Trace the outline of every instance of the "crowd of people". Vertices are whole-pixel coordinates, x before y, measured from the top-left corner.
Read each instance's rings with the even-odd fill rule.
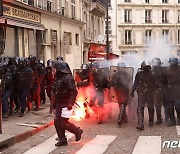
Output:
[[[55,70],[53,67],[53,61],[48,59],[47,64],[47,68],[42,61],[38,61],[36,57],[31,55],[28,58],[10,57],[9,58],[5,57],[0,59],[0,76],[2,83],[2,88],[1,86],[2,92],[2,116],[4,120],[8,120],[9,116],[13,114],[13,112],[20,112],[19,116],[22,117],[25,115],[26,107],[29,111],[32,110],[33,104],[31,103],[35,102],[35,106],[34,110],[37,111],[40,109],[40,104],[45,104],[46,98],[46,93],[49,98],[51,101],[51,88],[53,83],[55,79]],[[51,108],[50,107],[50,112],[52,112]]]
[[[104,111],[104,107],[105,95],[110,95],[109,101],[113,101],[119,103],[119,108],[118,125],[127,122],[126,106],[130,102],[136,90],[138,97],[137,115],[138,123],[137,129],[144,130],[144,108],[148,107],[149,123],[150,128],[154,125],[154,119],[155,111],[157,118],[156,125],[161,125],[163,120],[161,111],[163,105],[165,112],[165,120],[168,124],[168,126],[180,125],[180,67],[178,64],[178,59],[175,57],[171,57],[168,62],[170,66],[163,67],[160,58],[154,58],[151,62],[147,61],[143,61],[135,76],[134,84],[133,81],[133,67],[128,67],[120,61],[117,66],[111,66],[104,69],[98,62],[94,62],[91,64],[82,64],[81,69],[76,69],[73,75],[68,64],[64,62],[62,57],[57,57],[55,61],[48,59],[46,68],[43,62],[38,60],[35,56],[30,55],[28,58],[11,57],[0,58],[0,73],[2,97],[2,116],[4,120],[8,120],[8,117],[14,113],[12,112],[20,112],[19,116],[22,117],[25,115],[26,109],[32,110],[32,104],[34,101],[35,105],[34,111],[38,111],[40,109],[40,105],[46,103],[46,94],[50,100],[50,113],[55,113],[55,121],[54,121],[59,140],[56,146],[67,145],[67,140],[65,136],[65,130],[68,130],[76,135],[76,141],[80,141],[83,130],[68,121],[69,118],[62,117],[63,108],[71,110],[80,92],[84,98],[88,98],[88,102],[84,104],[84,106],[86,113],[86,118],[88,118],[90,114],[87,108],[90,107],[97,116],[98,124],[103,123]],[[93,87],[93,93],[89,92],[89,87]],[[177,115],[177,123],[175,116],[175,110]]]

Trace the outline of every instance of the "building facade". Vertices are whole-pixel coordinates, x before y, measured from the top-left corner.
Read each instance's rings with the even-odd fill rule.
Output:
[[[88,63],[88,53],[90,49],[90,46],[93,45],[98,46],[105,45],[106,41],[105,31],[105,27],[106,9],[106,0],[83,0],[82,3],[82,19],[85,24],[84,27],[83,36],[84,40],[83,51],[83,61],[84,63]]]
[[[180,55],[180,16],[180,0],[116,0],[117,4],[114,9],[116,16],[112,15],[116,19],[117,25],[116,23],[117,31],[117,51],[119,55],[132,54],[136,54],[144,56],[150,43],[155,41],[162,40],[165,44],[169,45],[171,49],[171,53],[174,55]],[[115,1],[111,0],[112,7]]]
[[[72,69],[79,68],[82,63],[87,63],[89,47],[91,43],[96,43],[98,44],[105,43],[104,36],[105,38],[105,20],[106,10],[104,0],[13,0],[11,1],[7,0],[3,0],[3,16],[1,16],[0,21],[1,27],[6,27],[6,32],[5,49],[2,56],[12,56],[27,57],[30,55],[36,55],[40,59],[46,61],[49,59],[54,59],[58,56],[62,56],[69,64]]]

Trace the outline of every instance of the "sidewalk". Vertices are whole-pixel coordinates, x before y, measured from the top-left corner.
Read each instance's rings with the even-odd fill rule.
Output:
[[[40,110],[41,111],[34,111],[26,112],[26,115],[23,117],[19,117],[19,113],[14,113],[13,116],[10,116],[8,121],[2,121],[2,134],[0,134],[0,151],[2,151],[2,149],[7,148],[32,136],[37,133],[54,124],[54,116],[53,114],[49,114],[49,103],[41,105]]]

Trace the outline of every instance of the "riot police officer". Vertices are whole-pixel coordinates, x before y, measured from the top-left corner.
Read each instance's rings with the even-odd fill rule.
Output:
[[[12,115],[13,109],[13,102],[16,106],[15,110],[17,111],[20,109],[20,105],[18,101],[17,91],[16,87],[17,89],[17,81],[16,83],[17,78],[17,74],[18,70],[16,60],[16,59],[11,57],[10,56],[9,61],[7,66],[10,71],[12,75],[13,80],[12,78],[13,86],[12,93],[10,97],[10,110],[9,115]]]
[[[2,98],[2,103],[3,113],[2,111],[3,115],[3,117],[6,121],[8,119],[9,115],[8,111],[9,107],[9,101],[8,101],[12,93],[13,85],[13,79],[10,69],[6,66],[8,65],[4,66],[5,73],[4,80],[5,85],[4,90],[4,92]]]
[[[162,85],[163,87],[163,70],[161,66],[161,62],[160,58],[153,58],[152,61],[152,71],[154,78],[155,84],[154,99],[154,105],[156,109],[156,112],[157,120],[155,124],[158,125],[162,123],[161,107],[162,106],[163,96]]]
[[[119,111],[118,121],[118,125],[121,125],[122,122],[126,123],[127,121],[126,107],[129,99],[130,93],[130,86],[132,77],[126,72],[126,65],[123,63],[118,63],[117,70],[118,71],[114,74],[113,75],[111,81],[110,86],[114,88],[114,91],[119,105],[120,113]]]
[[[168,62],[169,62],[169,66],[165,69],[165,75],[167,82],[167,89],[169,104],[169,108],[170,124],[169,122],[168,126],[172,126],[176,125],[176,123],[174,111],[174,106],[177,114],[178,124],[179,126],[180,124],[180,92],[180,75],[179,77],[180,72],[180,68],[178,64],[178,59],[175,57],[171,57]]]
[[[47,95],[49,98],[51,102],[51,89],[55,79],[55,70],[53,66],[54,65],[54,61],[50,59],[47,61],[47,66],[45,72],[45,76],[46,90]],[[50,103],[50,113],[52,113],[52,107]]]
[[[19,116],[22,117],[25,115],[26,107],[26,100],[29,94],[30,90],[30,89],[32,85],[33,79],[32,81],[33,76],[33,72],[31,68],[28,66],[27,65],[27,60],[29,59],[20,58],[22,59],[19,59],[18,63],[18,67],[19,69],[17,75],[17,83],[18,97],[20,101],[21,107],[21,111]]]
[[[30,66],[33,71],[33,75],[34,83],[33,89],[31,91],[31,97],[34,99],[36,107],[35,106],[35,111],[38,111],[40,107],[40,103],[41,99],[40,95],[41,89],[41,85],[40,87],[43,77],[44,73],[43,68],[41,64],[37,63],[37,59],[36,56],[31,56],[30,54],[29,58],[30,62]]]
[[[56,61],[54,66],[56,70],[56,79],[53,85],[52,90],[52,105],[54,110],[55,108],[55,118],[54,123],[59,140],[59,141],[54,145],[59,146],[67,145],[67,139],[65,135],[65,130],[67,130],[76,135],[76,141],[79,141],[83,132],[83,130],[73,124],[68,121],[70,119],[67,117],[63,116],[63,110],[65,109],[71,110],[73,105],[74,105],[75,99],[76,101],[77,92],[74,79],[70,71],[67,67],[66,63],[61,61]]]
[[[134,92],[137,91],[138,97],[138,109],[137,107],[138,124],[137,129],[142,130],[144,130],[144,107],[146,106],[148,107],[149,119],[149,126],[153,126],[154,118],[154,98],[153,100],[154,92],[154,80],[153,75],[151,71],[151,65],[149,61],[143,61],[141,64],[141,70],[136,74],[134,84],[132,90],[131,96],[134,97]]]
[[[95,96],[93,98],[90,103],[91,108],[92,107],[96,106],[95,105],[96,98],[98,100],[98,104],[97,108],[98,109],[94,108],[95,113],[97,114],[98,124],[102,124],[103,120],[103,116],[104,104],[104,93],[105,89],[109,87],[109,83],[107,75],[105,71],[107,70],[104,68],[99,68],[95,70],[94,69],[93,76],[93,83],[96,90],[95,92]]]

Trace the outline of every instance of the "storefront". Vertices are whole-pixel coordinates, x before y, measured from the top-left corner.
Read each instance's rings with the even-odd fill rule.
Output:
[[[98,61],[102,61],[107,59],[106,45],[102,44],[91,43],[89,49],[88,56],[88,60],[89,62]],[[111,60],[111,59],[115,59],[119,58],[119,56],[115,54],[111,53],[108,54],[108,59]]]
[[[41,31],[44,30],[44,26],[41,23],[41,17],[40,13],[34,12],[30,10],[13,5],[7,4],[3,4],[4,9],[3,14],[3,15],[0,19],[0,23],[1,25],[5,25],[6,29],[5,49],[3,55],[4,56],[12,56],[27,57],[30,55],[35,55],[40,58],[41,50],[41,40],[42,36]]]

